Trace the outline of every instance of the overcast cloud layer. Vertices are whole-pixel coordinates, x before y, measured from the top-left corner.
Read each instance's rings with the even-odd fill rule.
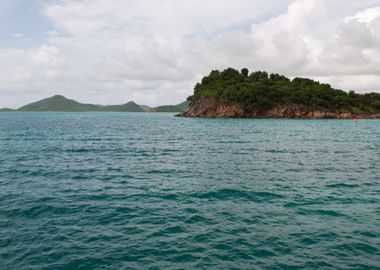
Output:
[[[194,0],[190,1],[168,0],[79,0],[35,1],[39,15],[46,19],[51,28],[31,46],[0,46],[0,107],[17,107],[29,102],[56,94],[60,94],[84,102],[107,104],[123,103],[132,100],[142,104],[153,105],[179,103],[192,93],[194,84],[213,69],[223,69],[231,66],[240,69],[245,66],[251,70],[264,70],[292,76],[311,77],[346,90],[354,89],[359,92],[380,91],[380,0],[349,1],[345,0]],[[30,33],[15,32],[8,35],[22,45],[29,37]],[[6,7],[9,0],[2,0],[0,12],[11,12]]]

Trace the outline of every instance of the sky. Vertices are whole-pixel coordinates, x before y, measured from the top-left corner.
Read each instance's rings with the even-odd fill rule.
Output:
[[[347,91],[366,92],[380,92],[380,0],[148,0],[0,0],[0,107],[16,108],[28,103],[57,94],[83,102],[99,104],[121,104],[132,100],[140,104],[146,104],[151,106],[180,103],[192,94],[194,85],[214,69],[222,70],[229,67],[240,69],[246,67],[251,71],[264,70],[270,73],[279,73],[291,77],[309,77]]]

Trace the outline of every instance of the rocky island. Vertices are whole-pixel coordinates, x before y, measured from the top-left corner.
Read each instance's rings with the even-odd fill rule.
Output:
[[[225,118],[290,118],[321,119],[326,118],[349,119],[373,119],[380,118],[380,93],[357,94],[353,91],[346,92],[332,88],[329,84],[325,84],[306,78],[298,78],[290,79],[280,74],[270,74],[260,71],[251,73],[245,68],[240,72],[231,68],[221,71],[214,70],[200,82],[196,84],[193,95],[188,98],[190,105],[188,109],[179,116],[192,117]]]

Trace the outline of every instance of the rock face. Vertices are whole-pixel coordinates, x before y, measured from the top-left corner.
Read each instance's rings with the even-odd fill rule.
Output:
[[[351,112],[330,111],[324,110],[315,110],[298,106],[293,106],[279,105],[271,109],[258,111],[253,107],[245,107],[243,104],[227,102],[222,102],[213,98],[201,97],[192,103],[188,109],[179,116],[190,117],[221,118],[278,118],[301,119],[376,119],[380,119],[380,113],[374,114],[355,114]]]

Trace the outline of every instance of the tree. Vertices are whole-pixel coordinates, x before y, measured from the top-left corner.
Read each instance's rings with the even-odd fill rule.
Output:
[[[223,71],[214,70],[199,83],[195,87],[193,96],[189,100],[194,102],[202,97],[209,97],[218,99],[224,102],[231,102],[243,104],[245,108],[254,108],[258,110],[266,110],[278,105],[296,106],[316,110],[350,111],[360,113],[371,113],[380,112],[380,93],[359,94],[352,91],[348,93],[344,91],[332,88],[329,84],[325,84],[306,78],[296,78],[292,80],[282,75],[276,74],[270,74],[269,77],[267,72],[261,71],[254,72],[248,75],[248,69],[244,68],[240,71],[230,68]]]
[[[248,77],[249,71],[247,68],[243,68],[241,71],[241,73],[244,77]]]

